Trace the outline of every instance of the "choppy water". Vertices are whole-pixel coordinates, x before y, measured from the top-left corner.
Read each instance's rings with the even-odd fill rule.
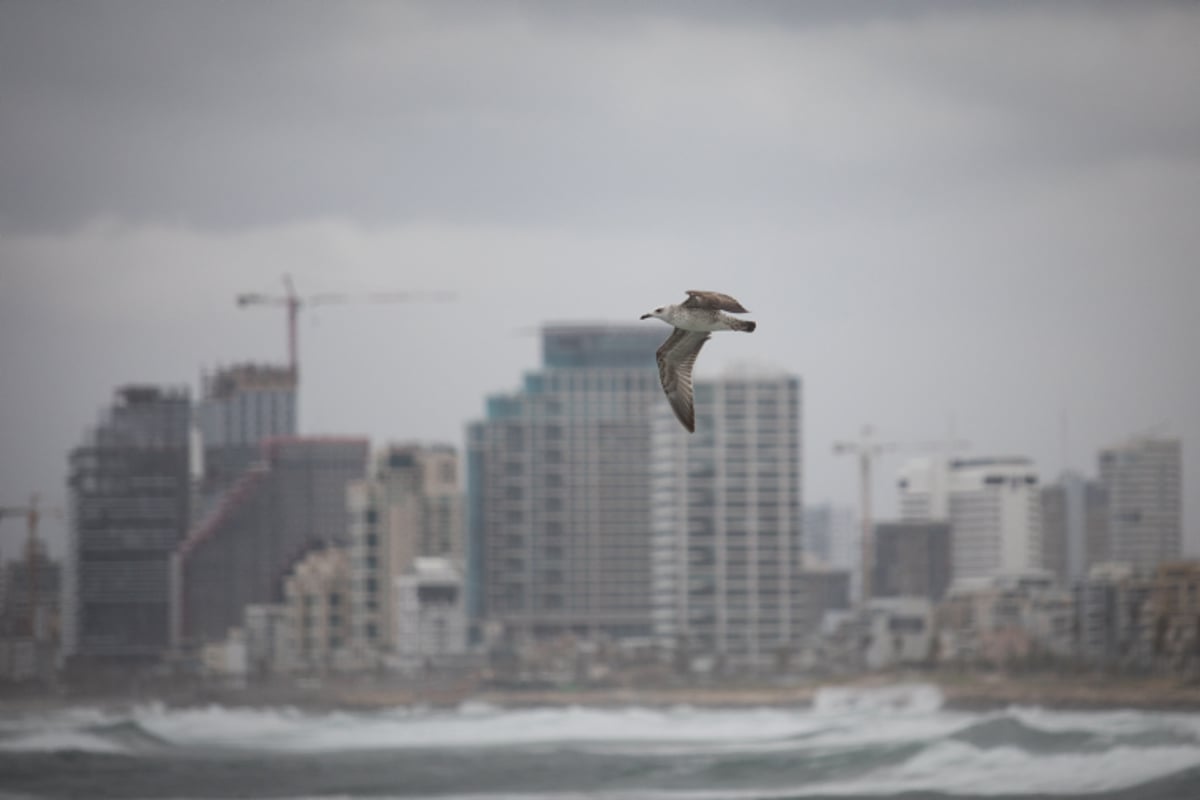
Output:
[[[292,709],[256,710],[221,708],[175,710],[150,704],[123,715],[84,708],[0,720],[0,798],[410,798],[593,798],[677,800],[840,797],[902,798],[1080,796],[1122,798],[1200,798],[1200,715],[1126,711],[1076,713],[1017,708],[987,713],[945,711],[935,688],[902,687],[874,691],[825,690],[810,709],[709,710],[677,708],[503,710],[471,703],[455,711],[399,709],[369,713],[307,713]]]

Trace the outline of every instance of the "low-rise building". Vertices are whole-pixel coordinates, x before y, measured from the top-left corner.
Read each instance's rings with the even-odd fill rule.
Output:
[[[252,676],[258,678],[295,672],[300,667],[292,644],[299,638],[290,630],[288,607],[282,604],[252,604],[246,607],[244,630],[248,668]]]
[[[1001,665],[1047,657],[1066,658],[1073,654],[1072,632],[1074,616],[1071,594],[1056,585],[1051,575],[1042,571],[955,582],[937,609],[938,649],[939,661],[968,664],[981,663]]]
[[[1146,602],[1151,590],[1150,580],[1145,575],[1136,573],[1128,564],[1097,564],[1089,570],[1088,576],[1072,586],[1074,601],[1074,648],[1076,656],[1085,662],[1097,666],[1122,669],[1148,669],[1151,661],[1147,628]]]
[[[866,665],[873,670],[897,666],[910,666],[928,663],[932,654],[933,630],[933,604],[925,597],[893,597],[872,599],[868,607],[869,622],[865,656]]]
[[[397,632],[396,639],[399,656],[403,659],[428,663],[465,654],[467,649],[467,618],[463,574],[450,559],[442,558],[417,558],[407,572],[395,579]]]
[[[204,675],[209,678],[236,686],[244,685],[248,672],[248,664],[245,632],[240,628],[231,628],[224,640],[206,643],[200,649],[201,667]]]
[[[284,594],[288,612],[288,623],[293,633],[290,646],[296,657],[296,664],[302,671],[324,673],[343,667],[351,626],[349,597],[351,582],[349,559],[345,548],[333,547],[312,552],[300,562],[285,582]]]
[[[1160,565],[1151,579],[1146,604],[1147,625],[1143,632],[1150,637],[1149,649],[1154,664],[1158,669],[1176,673],[1195,673],[1200,670],[1200,561],[1178,561]]]

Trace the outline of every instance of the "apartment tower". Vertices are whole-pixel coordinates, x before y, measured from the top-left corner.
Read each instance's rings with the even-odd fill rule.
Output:
[[[513,637],[573,635],[648,636],[651,632],[649,502],[650,410],[664,404],[654,353],[667,334],[663,326],[561,325],[548,325],[542,332],[543,369],[526,375],[520,392],[488,397],[486,418],[469,425],[467,461],[470,612],[475,620],[486,620]]]
[[[652,568],[655,637],[664,647],[684,649],[692,655],[714,655],[728,665],[767,666],[817,623],[805,605],[801,544],[801,385],[798,377],[775,374],[746,375],[695,384],[696,434],[687,434],[667,409],[660,409],[655,423],[652,476]]]

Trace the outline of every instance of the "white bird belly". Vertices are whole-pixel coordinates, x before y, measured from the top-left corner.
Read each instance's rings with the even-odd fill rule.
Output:
[[[673,326],[687,331],[708,332],[728,330],[732,328],[719,312],[696,309],[683,309],[678,311],[673,315],[670,321]]]

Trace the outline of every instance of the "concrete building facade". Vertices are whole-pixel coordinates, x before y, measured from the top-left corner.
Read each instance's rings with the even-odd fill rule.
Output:
[[[347,485],[365,475],[369,444],[364,437],[289,437],[264,441],[261,461],[247,469],[215,506],[190,532],[178,548],[173,562],[174,612],[174,644],[186,652],[207,641],[223,640],[231,627],[241,625],[247,605],[280,601],[284,576],[309,550],[348,543],[350,518],[346,505]]]
[[[363,660],[398,652],[400,646],[395,583],[398,577],[411,571],[417,558],[443,558],[455,565],[463,565],[463,496],[460,488],[458,454],[451,446],[392,445],[377,455],[370,478],[352,482],[347,489],[353,592],[355,650]]]
[[[282,437],[294,437],[297,433],[297,381],[295,373],[288,367],[260,364],[240,364],[201,374],[202,395],[195,409],[196,426],[200,434],[202,458],[202,496],[210,498],[237,481],[250,465],[261,459],[261,444],[264,440]]]
[[[327,673],[341,668],[346,662],[350,642],[351,626],[350,594],[352,589],[348,549],[336,546],[312,551],[299,562],[284,582],[283,597],[293,639],[288,649],[300,671],[314,673]]]
[[[938,650],[939,659],[947,663],[1000,665],[1040,658],[1067,658],[1073,654],[1074,605],[1071,593],[1057,586],[1052,576],[1047,571],[1033,571],[1026,573],[957,581],[937,608]]]
[[[1160,563],[1180,559],[1182,550],[1182,449],[1180,440],[1141,437],[1102,450],[1099,455],[1099,479],[1108,497],[1108,532],[1107,552],[1097,553],[1093,562],[1125,562],[1137,569],[1152,570]]]
[[[875,529],[875,551],[871,586],[874,597],[908,597],[923,598],[933,603],[939,602],[953,579],[952,535],[949,522],[932,520],[878,523]]]
[[[856,510],[849,506],[840,506],[826,503],[805,506],[803,520],[804,554],[810,566],[819,565],[838,570],[844,570],[850,575],[852,596],[859,597],[860,591],[862,551],[861,544],[861,528]]]
[[[797,376],[761,374],[698,382],[695,386],[697,433],[687,434],[667,409],[659,411],[654,430],[652,502],[654,634],[664,647],[685,647],[691,654],[711,654],[732,665],[764,666],[775,662],[778,653],[791,648],[820,622],[806,605],[802,550],[801,437],[800,421],[801,385]]]
[[[70,455],[70,522],[64,588],[64,655],[71,661],[118,666],[151,665],[166,655],[170,642],[169,559],[188,529],[190,492],[189,480],[191,401],[187,390],[144,386],[127,386],[117,390],[115,400],[96,427]]]
[[[461,568],[450,559],[417,557],[403,574],[395,578],[395,591],[398,655],[411,662],[423,664],[464,655],[467,651],[467,621],[464,584]]]
[[[651,630],[649,504],[650,412],[655,404],[664,404],[654,354],[666,335],[662,326],[550,325],[542,331],[543,369],[527,375],[519,393],[488,397],[486,419],[470,424],[467,435],[468,527],[468,579],[472,619],[500,627],[510,637],[596,636],[648,636]]]
[[[951,459],[928,458],[911,462],[902,469],[899,482],[901,518],[906,521],[933,519],[949,520],[952,529],[953,577],[957,580],[1021,573],[1041,568],[1043,558],[1040,496],[1036,469],[1030,459],[1019,457]]]
[[[1101,560],[1107,549],[1108,502],[1106,492],[1102,484],[1072,472],[1066,472],[1054,483],[1046,486],[1041,490],[1043,564],[1063,585],[1084,579],[1089,567]]]

